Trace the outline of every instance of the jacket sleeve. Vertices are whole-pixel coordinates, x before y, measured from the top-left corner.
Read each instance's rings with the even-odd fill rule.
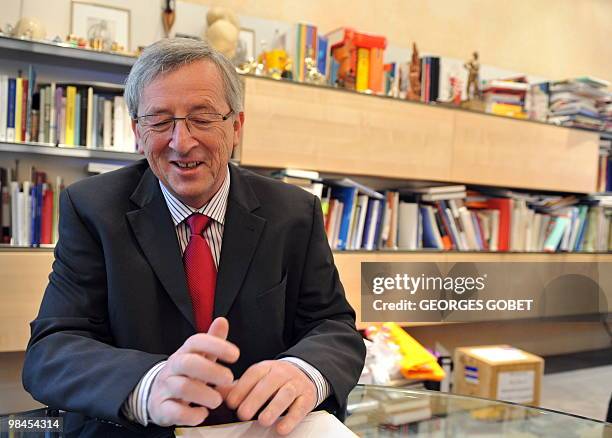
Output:
[[[93,227],[86,226],[71,198],[70,188],[62,192],[60,199],[60,219],[59,226],[60,238],[55,250],[55,259],[38,316],[31,324],[31,338],[27,348],[23,372],[23,383],[26,390],[37,400],[51,407],[81,413],[87,416],[109,421],[133,428],[139,427],[128,421],[120,414],[122,404],[145,373],[155,364],[167,358],[166,356],[115,347],[112,332],[110,328],[105,263],[102,245]]]
[[[322,211],[318,198],[313,197],[312,225],[302,274],[296,318],[293,327],[295,344],[280,357],[292,356],[300,358],[317,368],[332,386],[332,397],[321,407],[333,410],[337,410],[336,414],[341,416],[345,408],[348,395],[356,384],[363,368],[365,357],[365,347],[362,337],[355,327],[355,313],[347,301],[337,271],[324,229]]]

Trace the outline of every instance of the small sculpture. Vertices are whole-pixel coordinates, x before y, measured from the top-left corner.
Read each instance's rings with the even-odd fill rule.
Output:
[[[205,33],[205,37],[215,49],[219,51],[229,59],[233,59],[235,55],[238,42],[240,27],[239,22],[235,14],[227,8],[221,7],[212,7],[207,14],[207,22],[208,26]]]
[[[306,72],[307,70],[306,78],[306,82],[319,85],[322,85],[326,83],[326,78],[322,73],[318,71],[317,66],[317,62],[311,57],[307,57],[305,60]]]
[[[475,100],[480,100],[481,96],[479,85],[479,69],[478,52],[474,51],[472,59],[464,64],[464,67],[468,70],[467,91],[468,100],[472,101]]]
[[[407,100],[420,100],[421,92],[421,64],[418,49],[415,42],[413,46],[412,56],[409,68],[409,85],[406,96]]]
[[[248,60],[236,68],[236,71],[241,74],[250,74],[258,76],[262,76],[264,73],[264,65],[253,58],[249,58]]]
[[[175,4],[174,0],[165,0],[165,6],[162,12],[162,22],[166,38],[168,38],[171,30],[174,24],[176,17],[175,8]]]
[[[24,17],[19,20],[15,26],[12,31],[12,36],[18,38],[41,40],[46,37],[46,30],[44,25],[37,18],[31,17]]]

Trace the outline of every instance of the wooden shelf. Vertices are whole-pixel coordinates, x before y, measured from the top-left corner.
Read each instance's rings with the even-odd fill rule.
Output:
[[[8,152],[67,157],[90,159],[115,160],[120,161],[135,161],[143,158],[143,155],[134,152],[94,149],[79,146],[57,145],[49,143],[25,142],[16,143],[0,142],[0,152]]]
[[[519,120],[480,113],[386,98],[381,98],[325,87],[304,86],[300,84],[281,82],[247,76],[245,80],[245,109],[246,119],[240,160],[242,165],[260,167],[294,167],[341,174],[460,183],[576,193],[590,193],[596,190],[599,133]]]
[[[428,253],[424,252],[403,252],[399,253],[378,251],[369,253],[363,252],[334,252],[334,258],[348,300],[355,309],[357,314],[357,327],[362,330],[369,325],[361,320],[361,262],[435,262],[439,263],[476,262],[606,262],[612,262],[612,253],[507,253],[465,252]],[[402,323],[406,326],[439,325],[445,323]]]
[[[30,336],[29,323],[36,317],[48,279],[53,259],[53,251],[47,248],[33,249],[2,247],[0,251],[0,276],[3,286],[0,290],[0,352],[24,351]],[[357,312],[357,327],[363,330],[368,324],[361,322],[360,292],[361,288],[361,262],[519,262],[612,262],[612,254],[570,253],[540,254],[520,253],[474,253],[378,252],[335,252],[334,257],[348,300]],[[439,325],[443,323],[412,323],[403,325],[414,327],[428,325]]]

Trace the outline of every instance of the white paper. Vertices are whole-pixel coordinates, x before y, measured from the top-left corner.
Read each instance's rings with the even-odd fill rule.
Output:
[[[522,371],[502,372],[498,373],[497,399],[507,401],[518,403],[526,403],[533,402],[535,389],[535,370],[529,370],[527,371]]]
[[[235,438],[259,437],[264,438],[277,438],[282,436],[277,434],[274,426],[267,428],[260,425],[255,421],[244,422],[213,426],[193,428],[180,428],[175,430],[176,437],[195,438],[224,438],[228,437]],[[323,437],[346,438],[357,438],[357,435],[352,432],[334,416],[324,411],[318,411],[308,414],[302,422],[288,435],[285,436],[288,438],[318,438]]]
[[[488,348],[475,348],[470,350],[471,354],[487,361],[492,362],[497,362],[518,361],[528,359],[528,356],[521,351],[514,348],[492,347]]]

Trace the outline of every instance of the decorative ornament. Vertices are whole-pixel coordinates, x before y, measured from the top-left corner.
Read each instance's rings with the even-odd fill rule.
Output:
[[[409,100],[420,100],[421,90],[421,65],[418,48],[417,49],[416,43],[413,43],[412,58],[409,67],[409,86],[405,97]]]
[[[23,17],[18,21],[16,25],[12,31],[12,36],[18,38],[40,40],[44,39],[46,36],[46,30],[43,24],[37,18],[31,17]]]
[[[165,0],[165,6],[162,12],[162,22],[164,30],[165,36],[167,39],[170,35],[170,32],[175,22],[176,17],[175,6],[175,0]]]
[[[322,85],[326,83],[326,79],[324,75],[317,70],[316,60],[310,57],[305,58],[306,74],[306,82],[319,85]]]
[[[205,37],[215,49],[219,51],[229,59],[234,58],[236,51],[240,29],[240,26],[237,18],[233,12],[227,8],[221,7],[215,7],[210,9],[207,15],[207,20],[208,26],[205,33]]]

